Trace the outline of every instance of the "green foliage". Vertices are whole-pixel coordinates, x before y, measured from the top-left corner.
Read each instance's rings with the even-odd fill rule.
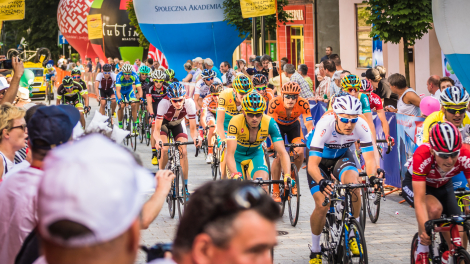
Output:
[[[371,15],[367,21],[369,25],[373,25],[370,37],[379,38],[386,42],[391,42],[398,45],[402,38],[412,46],[414,45],[416,40],[421,38],[425,34],[432,28],[432,0],[371,0],[362,2],[368,5],[367,10]]]
[[[4,25],[3,42],[7,44],[2,51],[3,54],[10,48],[16,48],[23,36],[28,44],[27,49],[30,50],[34,50],[38,48],[45,47],[49,49],[54,60],[56,61],[61,51],[57,44],[58,40],[58,35],[57,10],[60,0],[27,0],[25,9],[25,19],[18,21],[5,21]],[[28,35],[28,28],[30,33]]]
[[[128,16],[130,20],[130,25],[134,26],[136,28],[135,30],[139,35],[139,44],[140,46],[146,48],[144,49],[148,49],[150,45],[149,41],[147,40],[141,30],[136,16],[135,11],[133,4],[133,1],[129,1],[127,5]]]
[[[225,21],[230,25],[235,26],[239,32],[239,36],[242,38],[247,37],[251,37],[252,29],[252,24],[251,19],[242,17],[241,7],[240,4],[240,0],[224,0],[223,4]],[[285,25],[285,23],[290,21],[289,18],[291,17],[282,8],[288,4],[288,0],[277,0],[277,4],[278,12],[279,22]],[[274,13],[273,15],[265,16],[265,31],[274,34],[276,29],[276,16]],[[259,19],[257,25],[257,31],[259,35],[261,28],[260,26]]]

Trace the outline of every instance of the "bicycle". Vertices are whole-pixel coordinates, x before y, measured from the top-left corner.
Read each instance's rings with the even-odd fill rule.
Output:
[[[51,105],[51,101],[55,100],[54,99],[53,85],[52,76],[51,79],[47,82],[46,89],[46,100],[48,101],[48,105]]]
[[[138,103],[140,101],[131,101],[123,100],[122,102],[124,105],[123,117],[122,121],[124,129],[129,131],[130,132],[128,136],[124,139],[127,146],[129,145],[129,140],[134,153],[136,150],[137,140],[137,136],[133,131],[134,122],[132,112],[132,106],[130,106],[134,103]],[[119,104],[119,111],[121,108],[121,104]]]
[[[226,141],[221,142],[221,148],[215,147],[218,146],[218,139],[216,139],[215,143],[214,141],[213,158],[211,164],[212,179],[215,181],[217,178],[221,179],[221,174],[220,163],[222,162],[226,145]]]
[[[143,143],[144,139],[145,139],[147,147],[150,143],[150,136],[151,124],[149,124],[149,116],[147,110],[147,102],[145,98],[143,102],[140,106],[139,112],[138,113],[138,117],[140,121],[138,125],[138,131],[140,131],[139,135],[140,143]]]
[[[331,195],[331,199],[326,197],[322,205],[325,206],[330,202],[330,210],[327,212],[325,225],[322,231],[321,247],[323,263],[357,263],[368,264],[368,256],[365,238],[363,230],[359,223],[354,219],[352,211],[352,190],[359,188],[363,188],[368,187],[368,184],[336,184]],[[349,240],[354,237],[360,252],[358,256],[353,255],[350,249],[350,244]]]
[[[201,145],[201,147],[196,148],[196,158],[198,155],[200,149],[204,154],[205,156],[204,158],[206,159],[208,154],[209,148],[214,146],[209,146],[209,140],[207,136],[207,131],[211,128],[216,127],[212,125],[211,126],[207,126],[202,130],[204,130],[203,137]]]
[[[167,197],[167,202],[169,209],[171,219],[175,216],[176,201],[178,201],[178,211],[179,217],[181,220],[185,208],[188,197],[187,191],[184,183],[184,179],[183,172],[180,162],[181,155],[179,150],[179,146],[186,145],[190,145],[195,143],[193,142],[186,142],[174,141],[172,136],[170,133],[169,142],[159,146],[169,146],[168,155],[168,162],[165,168],[172,171],[176,176],[172,183],[171,189]],[[157,157],[160,161],[161,155],[161,151],[158,151]]]
[[[111,105],[112,101],[116,99],[108,98],[104,98],[106,99],[101,99],[106,101],[105,108],[105,114],[108,118],[108,125],[111,129],[112,127],[113,119],[113,115]]]

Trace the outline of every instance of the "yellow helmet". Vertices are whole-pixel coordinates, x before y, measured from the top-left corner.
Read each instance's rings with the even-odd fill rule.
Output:
[[[250,113],[262,113],[265,111],[266,107],[266,102],[264,98],[258,93],[254,91],[252,91],[243,98],[242,103],[242,108],[245,112]]]
[[[236,77],[232,84],[233,89],[238,93],[248,93],[252,91],[253,89],[253,87],[252,82],[250,78],[242,74]]]

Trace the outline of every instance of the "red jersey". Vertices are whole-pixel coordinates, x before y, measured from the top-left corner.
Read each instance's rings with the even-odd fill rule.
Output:
[[[409,173],[412,174],[412,181],[426,181],[426,185],[431,187],[438,188],[443,186],[455,176],[461,172],[463,172],[466,178],[470,179],[470,146],[464,143],[460,151],[459,156],[455,165],[452,170],[446,173],[439,168],[437,166],[434,156],[432,156],[430,150],[432,146],[428,143],[424,143],[417,148],[413,155],[411,164],[409,162],[408,169]]]
[[[377,111],[378,110],[382,110],[383,108],[383,104],[380,97],[376,94],[372,92],[368,95],[367,96],[369,100],[370,105],[370,109],[373,110]]]

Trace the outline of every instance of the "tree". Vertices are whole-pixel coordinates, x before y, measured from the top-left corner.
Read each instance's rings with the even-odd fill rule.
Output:
[[[224,0],[223,4],[225,21],[230,25],[235,26],[239,32],[240,38],[251,37],[252,29],[252,24],[251,19],[242,17],[241,7],[240,4],[240,0]],[[288,0],[277,0],[278,16],[280,23],[284,24],[289,21],[290,15],[282,9],[288,4]],[[277,23],[275,14],[271,15],[265,17],[265,28],[266,32],[275,33]],[[257,34],[261,31],[260,23],[257,23]]]
[[[403,38],[404,48],[404,53],[405,73],[407,81],[407,85],[410,86],[408,51],[408,46],[413,46],[416,40],[422,38],[432,27],[432,0],[370,0],[362,2],[368,5],[367,9],[371,14],[366,24],[372,25],[370,36],[376,39],[382,39],[385,43],[390,42],[398,45]]]
[[[17,21],[5,21],[4,28],[4,43],[6,39],[7,46],[3,47],[4,55],[9,48],[16,48],[22,37],[25,37],[27,44],[28,42],[27,50],[34,50],[38,48],[44,47],[49,49],[53,58],[57,59],[61,49],[57,46],[58,36],[57,10],[60,0],[34,0],[34,1],[25,1],[25,19]]]
[[[133,4],[133,1],[129,1],[127,4],[127,6],[128,16],[130,21],[130,25],[135,27],[135,33],[136,31],[139,35],[139,46],[144,47],[144,49],[148,49],[150,45],[149,41],[146,39],[140,28],[135,11]]]

